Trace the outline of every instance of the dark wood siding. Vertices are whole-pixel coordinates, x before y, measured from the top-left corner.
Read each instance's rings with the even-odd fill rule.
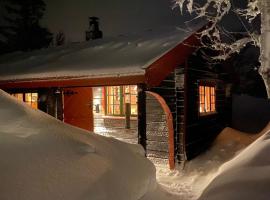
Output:
[[[168,129],[166,121],[166,116],[162,108],[157,99],[152,96],[148,94],[147,93],[146,100],[146,132],[147,144],[146,148],[147,156],[150,157],[160,158],[164,159],[168,159]]]
[[[146,89],[144,84],[139,84],[138,87],[138,140],[139,144],[141,144],[146,151],[146,139],[147,141],[146,134],[147,131],[146,126],[146,122],[147,124],[146,117],[146,96],[145,89]]]
[[[215,72],[211,72],[211,70],[206,68],[188,65],[186,73],[187,87],[185,88],[186,96],[186,126],[186,149],[187,159],[191,159],[203,151],[207,149],[215,137],[224,127],[226,123],[225,114],[225,107],[226,103],[224,83]],[[216,85],[216,113],[203,116],[200,116],[199,111],[199,81],[203,81],[201,80],[210,81]]]
[[[175,69],[175,73],[176,87],[175,86],[176,92],[176,117],[175,122],[176,120],[175,138],[175,142],[177,147],[176,152],[177,159],[181,162],[186,160],[185,143],[185,94],[185,68],[186,67],[182,66]]]
[[[163,97],[171,111],[173,117],[174,133],[174,137],[175,157],[177,161],[181,161],[185,160],[184,126],[184,70],[183,66],[178,67],[165,79],[162,82],[158,87],[154,87],[149,90],[158,94]],[[149,155],[154,156],[160,158],[168,158],[168,128],[166,125],[166,117],[164,112],[158,103],[153,97],[147,96],[147,147],[147,151]]]

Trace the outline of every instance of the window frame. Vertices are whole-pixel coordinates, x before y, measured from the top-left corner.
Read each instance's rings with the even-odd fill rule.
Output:
[[[217,85],[215,82],[205,81],[199,81],[198,86],[198,114],[200,117],[212,115],[217,114],[217,106],[216,101],[217,89]],[[210,107],[209,106],[209,111],[201,111],[201,105],[204,104],[204,107],[207,107],[205,106],[206,102],[206,98],[208,99],[209,103],[208,103]],[[209,97],[206,97],[206,88],[209,88]],[[203,94],[202,95],[201,91],[200,92],[202,86],[204,90]],[[201,102],[202,96],[203,96],[204,101],[202,104]],[[214,110],[212,110],[212,106],[214,105]]]
[[[138,104],[137,100],[138,100],[137,98],[138,94],[137,89],[135,93],[132,92],[132,90],[131,86],[136,86],[134,85],[124,85],[122,90],[123,92],[123,115],[125,115],[125,108],[126,98],[129,97],[129,100],[131,112],[131,116],[137,116],[138,114]],[[137,110],[136,108],[137,113],[136,114],[132,114],[132,107],[135,106],[136,106]],[[127,93],[126,94],[125,90],[127,86],[129,88],[129,92]],[[134,102],[136,103],[132,102],[132,101],[135,96],[136,101]]]
[[[133,94],[131,92],[131,88],[130,86],[136,86],[134,85],[122,85],[120,86],[105,86],[104,89],[105,96],[104,94],[105,106],[105,115],[107,116],[124,117],[125,115],[125,101],[127,97],[125,96],[129,96],[131,106],[134,105],[138,106],[136,100],[136,104],[131,104],[131,100],[132,96],[136,96],[137,99],[137,92],[136,90],[136,94]],[[114,114],[114,106],[119,104],[108,104],[108,96],[112,96],[114,101],[114,94],[110,95],[107,93],[114,87],[119,87],[120,91],[119,92],[120,98],[120,102],[119,106],[120,112],[119,114]],[[112,113],[108,112],[109,106],[113,105],[113,111]],[[129,86],[127,87],[129,87],[129,93],[125,93],[125,87]],[[135,117],[139,114],[131,114],[132,117]]]
[[[28,91],[26,92],[13,92],[9,94],[14,97],[19,101],[22,101],[23,102],[29,106],[34,109],[39,109],[39,104],[38,102],[39,96],[38,92],[33,91],[29,92]],[[36,96],[36,101],[33,101],[33,96]],[[27,94],[29,98],[30,96],[30,100],[29,102],[27,98]],[[20,95],[22,95],[21,97],[23,98],[19,98]],[[33,95],[34,94],[36,95]]]
[[[121,86],[107,86],[109,87],[105,87],[105,115],[112,116],[121,116],[122,112],[123,112],[121,106],[122,102],[123,98],[122,100],[122,95]],[[119,104],[115,104],[115,100],[116,96],[114,93],[114,89],[115,87],[119,87]],[[115,106],[116,106],[119,105],[119,114],[115,114]],[[112,112],[108,112],[109,110],[109,106],[111,107],[112,105]],[[109,97],[113,98],[112,99],[112,103],[109,102]],[[111,91],[113,91],[112,93],[111,95]]]

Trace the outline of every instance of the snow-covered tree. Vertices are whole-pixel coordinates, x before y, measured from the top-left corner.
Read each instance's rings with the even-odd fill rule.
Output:
[[[261,65],[259,71],[264,81],[267,92],[268,98],[270,98],[270,26],[270,0],[247,0],[245,6],[237,9],[232,5],[234,4],[233,0],[207,0],[203,1],[187,0],[175,0],[175,5],[180,7],[181,12],[185,6],[190,13],[195,13],[195,18],[203,18],[207,19],[210,23],[209,27],[201,33],[201,38],[207,37],[211,42],[210,48],[218,51],[220,54],[213,59],[226,59],[233,54],[238,52],[249,43],[252,43],[260,47],[261,51],[260,61]],[[238,16],[246,30],[247,34],[243,34],[241,38],[234,38],[232,34],[224,29],[219,24],[229,12],[235,12]],[[246,26],[246,22],[252,24],[253,20],[259,17],[261,18],[261,31],[255,30],[249,30]],[[223,38],[230,38],[229,41]],[[245,23],[242,19],[246,19]]]
[[[261,61],[260,74],[261,74],[266,86],[268,97],[269,99],[270,97],[270,49],[270,1],[268,0],[260,0],[258,3],[258,7],[261,13],[261,36],[260,40],[261,54]]]

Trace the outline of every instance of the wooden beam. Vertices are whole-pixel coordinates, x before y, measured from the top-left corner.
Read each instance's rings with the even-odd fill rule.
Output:
[[[11,89],[20,88],[38,88],[59,87],[63,88],[68,87],[84,87],[103,86],[124,85],[135,85],[146,82],[145,81],[145,79],[144,75],[132,75],[134,76],[113,77],[91,78],[84,78],[86,77],[78,78],[69,78],[69,77],[57,79],[55,78],[42,79],[22,80],[0,81],[0,88],[3,89],[8,89],[13,88]]]
[[[147,142],[146,133],[146,92],[145,94],[146,86],[143,84],[139,84],[138,87],[138,143],[142,145],[145,150],[146,150],[146,140]]]
[[[125,103],[125,127],[126,129],[130,129],[130,124],[131,110],[131,104],[129,103]]]
[[[180,139],[180,154],[184,156],[184,160],[179,161],[181,162],[185,162],[187,159],[186,151],[186,147],[187,141],[186,143],[187,131],[188,120],[187,122],[188,116],[188,98],[189,98],[188,95],[189,86],[188,83],[188,69],[189,71],[188,61],[186,61],[184,67],[184,116],[183,123],[184,133]]]

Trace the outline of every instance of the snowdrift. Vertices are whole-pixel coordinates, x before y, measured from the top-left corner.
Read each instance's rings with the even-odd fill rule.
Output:
[[[264,133],[270,129],[270,123],[262,132],[255,134],[251,134],[242,132],[228,127],[222,130],[216,139],[211,147],[207,151],[195,158],[185,163],[184,169],[181,169],[173,171],[168,170],[167,163],[163,164],[161,162],[157,168],[157,179],[160,184],[169,191],[179,197],[176,199],[191,200],[197,200],[203,191],[206,187],[213,179],[217,175],[219,167],[223,164],[231,159],[237,155]],[[215,200],[219,200],[218,198]]]
[[[17,101],[3,91],[0,91],[0,155],[1,159],[0,164],[0,200],[38,200],[103,200],[107,199],[114,200],[138,200],[150,192],[156,190],[155,169],[152,163],[143,156],[144,152],[142,148],[137,145],[126,144],[111,138],[100,136],[65,124],[37,110],[34,110],[27,106]]]
[[[269,185],[270,183],[270,156],[269,158],[270,150],[270,122],[263,131],[255,135],[250,135],[239,132],[236,134],[229,135],[223,134],[221,135],[220,139],[229,141],[229,138],[236,136],[239,138],[233,140],[245,146],[249,144],[258,137],[260,137],[249,146],[230,161],[221,166],[217,175],[210,183],[206,188],[199,199],[200,200],[237,200],[241,199],[250,200],[256,199],[257,200],[268,200],[270,195]]]

